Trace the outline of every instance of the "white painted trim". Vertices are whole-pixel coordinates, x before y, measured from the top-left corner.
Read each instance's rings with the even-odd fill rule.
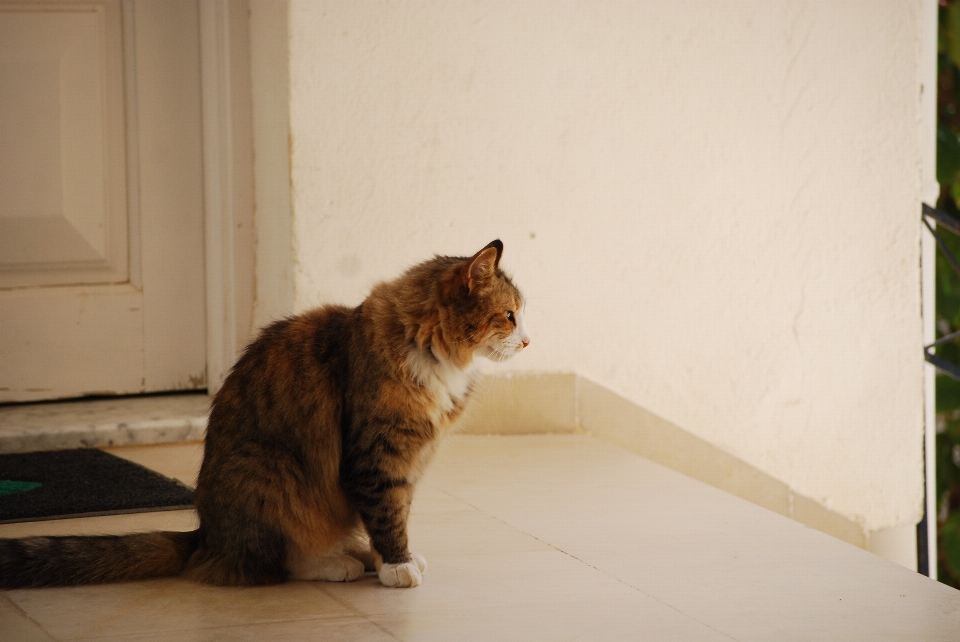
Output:
[[[255,193],[254,197],[255,265],[255,294],[253,318],[253,328],[260,328],[275,320],[291,315],[294,304],[294,280],[290,164],[289,53],[288,0],[250,0],[250,44]]]
[[[454,431],[469,434],[524,434],[585,432],[703,482],[861,548],[870,549],[870,535],[859,524],[827,508],[815,500],[797,493],[785,483],[618,395],[604,386],[576,373],[539,373],[533,372],[488,376],[478,388],[476,398]],[[892,560],[899,561],[904,553],[901,546]],[[916,564],[916,546],[914,542],[912,560]]]
[[[938,2],[934,0],[923,0],[921,9],[920,98],[921,157],[920,161],[922,200],[934,206],[939,194],[939,186],[936,180],[936,124],[938,20]],[[924,365],[925,478],[927,527],[927,547],[929,562],[929,577],[937,579],[937,561],[938,557],[937,536],[936,467],[936,443],[935,370],[931,365]],[[935,261],[936,249],[935,240],[923,229],[921,245],[921,272],[923,340],[925,346],[935,341],[935,307],[936,288]]]
[[[142,290],[142,258],[140,208],[140,165],[139,132],[139,108],[137,96],[137,74],[135,4],[134,0],[123,0],[121,5],[124,60],[126,164],[127,191],[129,274],[129,284]]]
[[[918,571],[917,539],[917,530],[915,524],[906,524],[869,533],[868,550],[872,553],[916,572]]]
[[[788,485],[606,388],[576,373],[515,372],[485,377],[478,387],[476,397],[453,432],[502,435],[586,433],[717,488],[864,549],[879,551],[894,561],[901,561],[904,538],[909,539],[911,526],[868,534],[851,520],[790,489]],[[179,400],[167,397],[167,402],[179,404],[183,410],[160,419],[144,419],[135,408],[140,399],[109,401],[110,420],[72,425],[46,417],[44,430],[35,429],[36,419],[16,408],[0,411],[0,452],[24,452],[79,444],[96,447],[123,444],[142,444],[202,440],[209,407],[188,394]],[[64,406],[71,421],[77,412]]]
[[[213,0],[200,3],[201,74],[203,118],[205,238],[207,363],[207,383],[211,396],[219,387],[232,356],[226,347],[234,343],[232,319],[229,314],[232,289],[231,271],[226,267],[232,262],[231,245],[231,226],[224,220],[230,218],[229,187],[223,184],[230,177],[224,175],[225,157],[229,156],[223,125],[225,81],[229,74],[224,68],[228,57],[224,55],[225,2]]]
[[[203,116],[207,330],[207,384],[210,395],[217,391],[250,333],[252,308],[252,145],[250,128],[249,10],[246,0],[200,0],[201,75]]]

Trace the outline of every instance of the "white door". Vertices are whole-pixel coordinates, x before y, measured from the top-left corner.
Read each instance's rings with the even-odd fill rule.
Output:
[[[206,384],[203,233],[203,195],[198,8],[195,0],[64,0],[48,1],[0,0],[0,401],[21,401],[90,395],[204,388]]]

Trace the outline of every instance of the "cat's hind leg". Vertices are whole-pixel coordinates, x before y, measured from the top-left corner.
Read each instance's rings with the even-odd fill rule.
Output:
[[[287,557],[285,540],[277,531],[262,525],[251,525],[247,531],[236,530],[230,532],[230,536],[225,535],[226,530],[218,525],[213,528],[205,528],[202,524],[199,533],[200,545],[191,556],[182,574],[186,579],[217,585],[235,586],[273,584],[283,582],[288,576],[284,561]]]
[[[288,562],[289,577],[293,580],[330,581],[340,582],[347,581],[353,581],[361,577],[365,570],[364,563],[351,555],[343,553],[339,554],[316,556],[304,556]]]
[[[366,571],[377,571],[377,555],[372,549],[369,536],[364,529],[360,528],[345,539],[342,544],[345,553],[361,561],[364,565]]]
[[[367,568],[366,560],[363,559],[364,542],[369,553],[369,539],[365,538],[365,534],[359,533],[347,537],[336,545],[320,554],[310,554],[297,550],[290,551],[287,560],[287,567],[290,579],[299,580],[334,581],[338,582],[355,580],[362,576]]]

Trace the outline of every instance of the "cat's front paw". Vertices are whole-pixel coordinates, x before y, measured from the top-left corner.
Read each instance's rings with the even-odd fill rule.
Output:
[[[415,553],[411,553],[411,560],[403,563],[395,564],[379,561],[377,570],[380,581],[383,585],[389,587],[416,587],[422,583],[422,575],[427,565],[422,555]]]

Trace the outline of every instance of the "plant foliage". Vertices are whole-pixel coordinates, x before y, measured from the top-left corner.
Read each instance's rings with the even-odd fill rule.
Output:
[[[936,457],[936,478],[938,510],[937,520],[939,556],[938,577],[943,582],[960,589],[960,382],[939,373],[936,382],[937,420]],[[960,219],[960,96],[960,0],[941,1],[939,18],[938,81],[937,178],[941,188],[937,207]],[[942,253],[938,252],[936,264],[936,321],[938,338],[960,329],[960,276]],[[938,348],[938,355],[960,365],[960,344],[955,342]],[[944,241],[956,257],[960,257],[960,238],[944,232]]]

